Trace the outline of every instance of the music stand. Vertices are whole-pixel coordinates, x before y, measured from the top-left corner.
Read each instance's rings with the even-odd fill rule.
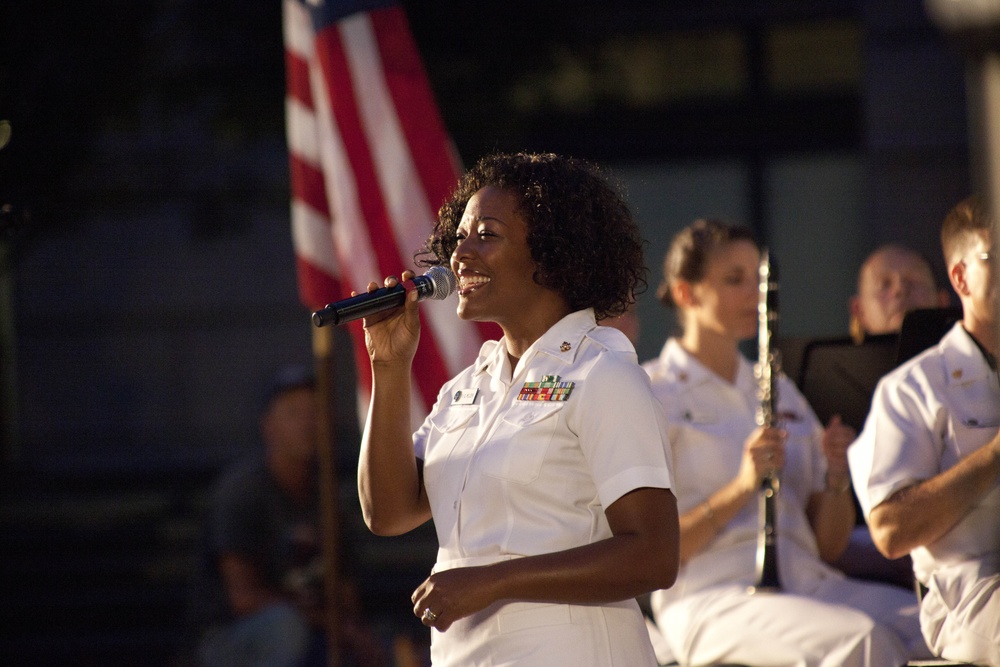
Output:
[[[833,415],[839,414],[844,422],[860,432],[868,412],[877,381],[897,365],[897,352],[899,337],[895,334],[867,336],[862,343],[856,345],[850,337],[816,339],[808,343],[804,349],[798,383],[799,388],[815,412],[821,423],[826,424]]]

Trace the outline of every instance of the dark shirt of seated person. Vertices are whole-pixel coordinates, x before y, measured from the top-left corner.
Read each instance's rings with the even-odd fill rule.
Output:
[[[192,593],[191,621],[194,647],[190,661],[201,667],[228,665],[292,665],[296,667],[326,667],[328,656],[327,608],[324,598],[325,569],[322,555],[316,456],[319,446],[317,399],[311,368],[291,364],[278,371],[268,389],[258,424],[262,451],[225,469],[216,484],[206,524],[202,556]],[[376,667],[387,653],[360,615],[354,582],[342,576],[338,578],[339,656],[351,659],[350,667]]]

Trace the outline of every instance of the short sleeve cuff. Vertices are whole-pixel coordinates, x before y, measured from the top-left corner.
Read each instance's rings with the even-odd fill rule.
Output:
[[[875,484],[870,484],[865,499],[859,497],[859,501],[865,514],[866,518],[874,508],[889,498],[899,490],[913,485],[917,481],[909,478],[895,480],[891,483]]]
[[[630,468],[621,472],[602,483],[597,491],[602,504],[606,508],[623,496],[633,490],[646,487],[655,488],[672,488],[672,481],[669,471],[666,467],[643,466]]]

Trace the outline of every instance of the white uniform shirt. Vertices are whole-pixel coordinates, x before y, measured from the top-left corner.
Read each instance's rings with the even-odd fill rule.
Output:
[[[1000,426],[1000,389],[996,372],[990,369],[982,353],[960,322],[955,325],[936,346],[922,353],[883,378],[876,389],[870,414],[861,435],[849,451],[853,482],[865,514],[900,489],[938,475],[991,440]],[[933,619],[923,618],[929,609],[938,609],[942,615],[973,589],[973,581],[1000,573],[1000,486],[996,486],[957,525],[936,542],[911,551],[916,579],[930,588],[921,610],[926,632]]]
[[[617,329],[597,326],[591,309],[567,315],[529,348],[512,371],[504,340],[485,343],[476,362],[443,387],[429,416],[414,435],[415,452],[424,462],[424,480],[440,545],[435,570],[491,563],[504,559],[555,552],[600,541],[612,536],[603,510],[625,494],[640,487],[671,488],[670,453],[664,433],[662,414],[628,339]],[[586,607],[527,603],[511,603],[458,622],[445,633],[434,632],[435,664],[488,664],[499,655],[496,643],[491,645],[492,659],[471,648],[510,628],[545,625],[545,609],[559,608],[578,625]],[[580,635],[606,636],[612,645],[640,638],[645,644],[639,655],[652,655],[643,621],[633,600],[602,607],[625,607],[631,631],[605,628]],[[543,643],[566,643],[565,651],[599,652],[585,660],[603,664],[627,664],[628,657],[614,657],[617,649],[573,647],[578,635],[563,640],[558,626],[551,626],[539,638]],[[515,609],[530,613],[531,622],[502,621],[497,626],[491,616]],[[518,659],[518,664],[544,664],[550,658]],[[605,623],[599,614],[586,622]]]
[[[669,339],[658,358],[642,364],[651,377],[653,390],[666,412],[676,480],[675,489],[681,514],[695,508],[738,474],[745,440],[756,427],[757,387],[751,363],[741,356],[734,384],[724,381],[684,350],[675,339]],[[778,386],[778,411],[787,434],[785,467],[780,474],[780,488],[776,502],[779,574],[784,590],[808,594],[821,578],[842,576],[820,560],[815,537],[804,510],[810,495],[825,488],[826,463],[821,448],[822,428],[808,404],[792,383],[782,374]],[[710,586],[735,583],[749,585],[754,584],[759,513],[757,503],[752,502],[743,507],[701,552],[684,564],[673,588],[655,593],[654,600],[659,607]]]

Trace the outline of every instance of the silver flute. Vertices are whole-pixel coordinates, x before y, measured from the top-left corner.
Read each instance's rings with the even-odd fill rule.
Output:
[[[758,402],[756,419],[758,426],[779,427],[778,400],[778,379],[780,372],[780,353],[776,348],[778,321],[778,281],[777,268],[768,251],[764,248],[759,266],[758,299],[758,360],[755,366]],[[756,583],[749,592],[775,592],[781,590],[778,568],[777,535],[777,510],[776,506],[780,483],[777,471],[773,469],[763,478],[758,496],[758,534],[756,560]]]

